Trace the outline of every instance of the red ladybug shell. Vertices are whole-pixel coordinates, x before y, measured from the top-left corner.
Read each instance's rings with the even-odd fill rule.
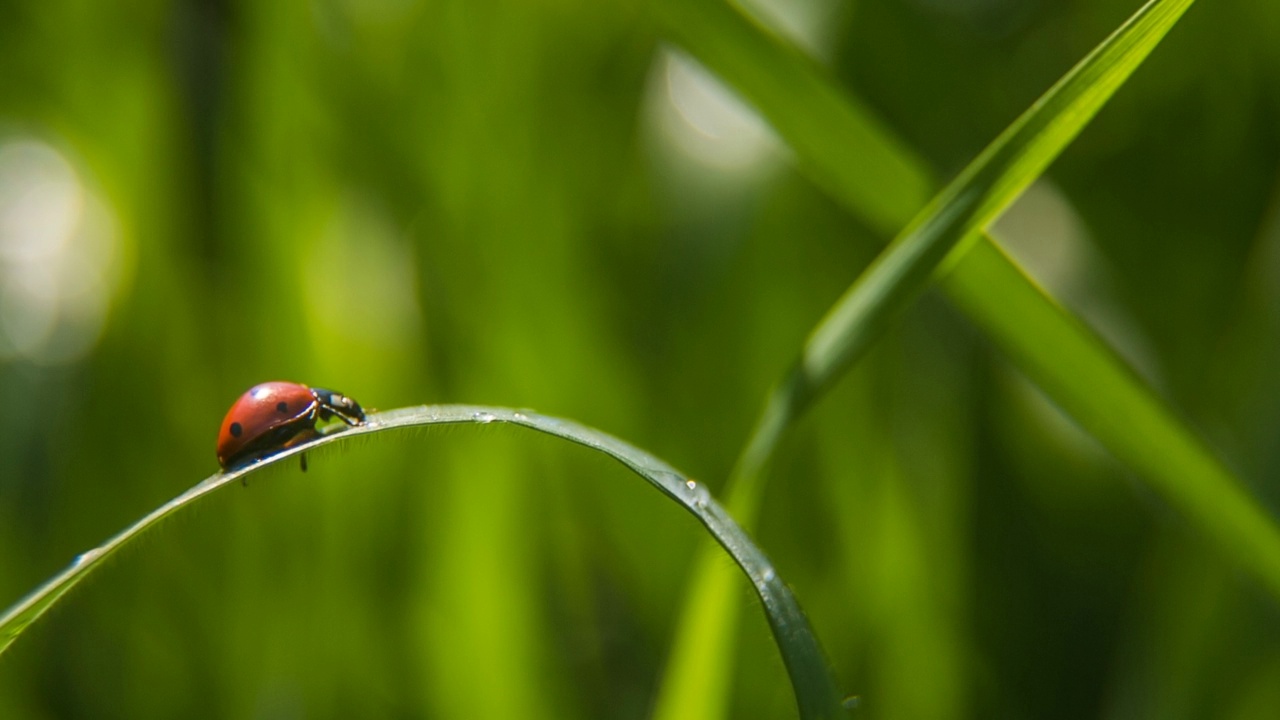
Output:
[[[268,382],[253,387],[241,396],[229,410],[222,423],[217,446],[217,454],[220,465],[226,470],[238,461],[269,450],[289,447],[290,441],[314,429],[320,403],[312,389],[304,385],[288,382]]]

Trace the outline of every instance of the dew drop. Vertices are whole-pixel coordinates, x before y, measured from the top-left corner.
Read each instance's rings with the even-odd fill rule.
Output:
[[[513,418],[518,421],[522,421],[527,420],[527,416],[524,413],[518,412],[513,413]]]
[[[473,415],[473,419],[477,422],[483,424],[490,423],[497,419],[494,414],[487,412],[475,412]]]
[[[761,575],[762,581],[767,583],[773,581],[776,577],[776,573],[772,567],[768,567],[764,569]]]
[[[77,556],[72,565],[79,566],[95,559],[102,553],[101,549],[94,549],[85,552]]]
[[[700,510],[706,508],[709,503],[710,494],[707,489],[694,483],[693,487],[690,488],[693,493],[693,505]]]
[[[695,480],[690,479],[685,483],[687,488],[691,490],[696,489],[697,485]]]

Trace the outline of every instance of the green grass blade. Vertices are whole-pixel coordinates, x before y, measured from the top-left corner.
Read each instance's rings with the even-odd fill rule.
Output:
[[[770,124],[795,153],[798,165],[812,179],[885,236],[896,232],[920,209],[937,187],[927,164],[894,136],[875,116],[828,80],[806,55],[782,43],[739,14],[725,0],[653,0],[650,7],[658,19],[662,34],[674,41],[733,86],[765,115]]]
[[[1225,557],[1254,575],[1273,596],[1280,599],[1280,529],[1232,474],[1145,385],[1105,343],[1062,308],[1044,300],[1038,289],[993,245],[984,243],[975,247],[943,283],[950,296],[971,316],[984,318],[983,330],[1008,353],[1017,366],[1067,413],[1099,439],[1220,550]],[[1036,342],[1024,341],[1025,327],[1040,328]],[[993,286],[1006,290],[999,294],[991,293]]]
[[[810,335],[799,360],[772,394],[757,434],[766,445],[754,439],[748,446],[748,459],[768,459],[782,432],[838,377],[859,358],[899,312],[925,289],[935,274],[944,275],[981,237],[981,231],[1049,166],[1147,56],[1193,0],[1162,0],[1147,4],[1067,74],[998,137],[913,219],[851,286]]]
[[[761,493],[764,467],[788,427],[823,388],[863,352],[897,310],[922,289],[948,252],[955,252],[945,265],[958,264],[946,289],[1025,371],[1124,461],[1141,470],[1176,505],[1202,517],[1202,527],[1235,557],[1279,557],[1269,549],[1279,547],[1273,526],[1202,446],[1106,346],[1042,292],[983,235],[983,227],[1047,166],[1137,66],[1193,1],[1175,0],[1148,3],[1006,131],[911,224],[841,300],[810,337],[803,356],[773,394],[731,478],[727,499],[739,520],[751,527]],[[896,160],[879,162],[897,173],[885,177],[911,190],[925,180],[923,165],[791,49],[768,37],[718,0],[658,0],[655,11],[667,33],[756,105],[798,156],[800,167],[848,208],[877,227],[905,218],[898,206],[863,188],[866,179],[839,170],[864,156],[882,158],[883,148]],[[678,716],[674,709],[696,704],[702,717],[723,717],[722,703],[708,695],[726,692],[727,670],[698,658],[699,653],[729,663],[728,646],[708,647],[732,641],[722,623],[733,617],[711,599],[726,596],[729,577],[705,557],[694,577],[656,717],[669,720]],[[1273,561],[1250,563],[1275,587],[1280,576]],[[1114,418],[1142,417],[1146,427],[1117,427]],[[1060,353],[1044,353],[1041,336],[1051,334]],[[1037,323],[1018,323],[1019,307],[1037,317]],[[1174,454],[1159,451],[1163,444],[1178,448]],[[976,241],[979,252],[963,252]]]
[[[694,515],[745,573],[760,598],[792,682],[802,718],[836,718],[845,715],[831,674],[806,618],[791,592],[778,576],[768,559],[706,489],[654,456],[605,433],[567,420],[504,408],[454,405],[416,407],[371,414],[366,424],[326,434],[309,443],[282,452],[247,468],[210,476],[96,548],[80,555],[72,565],[45,583],[0,616],[0,653],[7,649],[20,634],[93,570],[156,524],[215,491],[275,463],[292,461],[293,456],[327,444],[373,433],[406,428],[465,423],[481,424],[502,423],[525,427],[582,445],[613,457]]]

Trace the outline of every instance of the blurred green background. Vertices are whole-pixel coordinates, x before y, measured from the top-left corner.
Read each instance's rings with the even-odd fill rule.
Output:
[[[340,389],[372,408],[455,401],[531,408],[598,426],[719,487],[766,393],[820,316],[877,251],[876,237],[801,176],[769,129],[673,45],[633,2],[383,0],[70,2],[0,2],[0,559],[0,603],[7,606],[86,550],[217,469],[213,446],[221,416],[241,391],[262,380],[288,379]],[[633,475],[574,446],[508,428],[462,428],[386,437],[315,455],[305,476],[292,466],[259,474],[167,524],[102,570],[0,657],[0,718],[202,717],[647,718],[654,702],[702,529]],[[930,293],[810,417],[778,458],[757,537],[804,604],[841,680],[868,718],[1272,718],[1280,716],[1280,612],[1256,585],[1215,556],[1173,513],[1051,405],[939,296]],[[1280,500],[1280,4],[1224,0],[1199,3],[1053,169],[998,224],[993,233],[1047,290],[1096,328],[1196,427],[1274,515]],[[1107,0],[756,0],[759,21],[793,40],[949,178],[1138,5]],[[731,715],[746,718],[794,717],[792,690],[746,580]]]

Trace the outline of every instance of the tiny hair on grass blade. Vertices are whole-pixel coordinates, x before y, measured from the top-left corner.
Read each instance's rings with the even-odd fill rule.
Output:
[[[801,718],[834,718],[846,715],[830,669],[807,620],[792,593],[781,580],[768,559],[701,483],[691,480],[660,459],[610,435],[569,420],[504,408],[463,405],[407,407],[368,415],[364,424],[353,427],[338,426],[310,441],[282,451],[246,467],[212,475],[150,513],[103,544],[78,556],[74,563],[0,615],[0,653],[71,588],[106,559],[159,522],[215,490],[236,483],[256,471],[330,443],[390,430],[438,425],[498,423],[521,426],[591,448],[616,459],[695,516],[740,567],[759,596],[792,683]]]

